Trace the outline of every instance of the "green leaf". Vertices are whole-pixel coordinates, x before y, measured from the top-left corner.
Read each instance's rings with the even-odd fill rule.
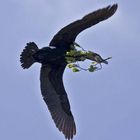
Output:
[[[89,69],[88,67],[89,72],[93,72],[96,71],[97,67],[95,67],[92,65],[90,65]]]
[[[73,66],[73,64],[68,64],[68,66],[67,64],[68,68],[72,68]]]
[[[90,51],[86,52],[87,59],[88,58],[92,58],[93,56],[93,52]]]
[[[73,57],[66,57],[67,64],[68,63],[72,63],[78,61]]]
[[[80,70],[74,67],[72,69],[73,72],[79,72]]]
[[[79,61],[83,61],[87,59],[85,57],[81,57]]]
[[[95,65],[98,63],[94,61],[93,60],[92,64]]]

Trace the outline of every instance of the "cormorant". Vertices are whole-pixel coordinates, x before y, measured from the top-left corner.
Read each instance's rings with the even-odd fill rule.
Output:
[[[21,65],[24,69],[28,69],[33,63],[37,62],[41,63],[40,82],[41,92],[44,100],[47,105],[56,126],[65,136],[65,138],[69,140],[73,138],[73,137],[76,133],[76,127],[73,115],[70,108],[70,104],[63,83],[63,73],[67,64],[65,57],[66,52],[71,50],[70,45],[74,43],[76,38],[79,33],[88,28],[102,21],[107,19],[113,15],[116,11],[118,6],[115,3],[114,5],[105,7],[106,8],[99,9],[85,16],[81,19],[74,22],[73,22],[60,30],[53,38],[50,43],[48,47],[45,47],[41,49],[40,50],[34,42],[27,43],[27,44],[21,55],[20,59]],[[101,63],[105,60],[101,58],[101,56],[95,53],[95,61],[99,63]]]

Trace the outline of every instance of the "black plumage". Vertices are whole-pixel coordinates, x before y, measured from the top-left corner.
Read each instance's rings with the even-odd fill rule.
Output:
[[[40,77],[40,82],[41,92],[44,100],[47,105],[53,119],[57,128],[61,131],[62,131],[65,136],[65,138],[69,140],[73,138],[74,137],[72,136],[76,134],[76,127],[74,119],[70,108],[70,104],[63,83],[63,73],[67,64],[65,57],[66,52],[70,50],[70,45],[74,43],[76,38],[79,33],[88,28],[102,21],[107,19],[113,15],[117,9],[117,4],[114,4],[114,5],[103,8],[93,12],[85,16],[81,19],[74,22],[61,29],[53,38],[50,43],[49,46],[54,46],[52,47],[45,47],[41,49],[40,50],[34,42],[27,43],[27,45],[21,54],[20,60],[21,62],[22,67],[25,69],[29,68],[34,62],[38,62],[42,64],[41,68]],[[102,59],[101,56],[100,59]]]

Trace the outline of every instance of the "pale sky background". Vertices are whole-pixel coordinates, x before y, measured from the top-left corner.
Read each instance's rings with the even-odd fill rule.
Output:
[[[0,140],[64,140],[64,136],[58,131],[53,122],[46,106],[41,96],[39,78],[40,65],[36,64],[28,70],[24,70],[20,67],[19,56],[26,43],[32,41],[36,42],[40,48],[47,45],[56,32],[69,23],[82,17],[86,14],[100,8],[102,8],[110,4],[118,3],[119,7],[115,15],[108,20],[101,23],[81,33],[75,41],[88,50],[92,50],[100,54],[104,57],[112,56],[114,58],[109,61],[109,65],[104,65],[102,70],[95,73],[84,72],[76,73],[71,72],[71,70],[66,69],[64,76],[64,84],[70,100],[72,110],[77,126],[77,134],[74,138],[74,140],[140,140],[140,55],[140,1],[138,0],[133,1],[123,0],[118,1],[114,0],[59,0],[2,0],[0,4],[0,85]]]

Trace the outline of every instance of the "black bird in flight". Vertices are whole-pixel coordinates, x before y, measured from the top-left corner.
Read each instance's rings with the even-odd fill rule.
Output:
[[[85,16],[81,19],[74,22],[73,22],[60,30],[53,38],[50,43],[48,47],[45,47],[41,49],[40,50],[34,42],[27,43],[26,47],[25,48],[21,54],[20,57],[21,67],[22,65],[23,69],[28,69],[33,63],[37,62],[41,63],[40,82],[41,92],[44,100],[47,105],[56,126],[65,136],[65,138],[69,140],[73,138],[73,137],[76,133],[76,127],[73,115],[72,114],[69,101],[63,83],[63,73],[67,64],[65,57],[66,52],[71,50],[70,45],[74,43],[76,38],[79,33],[88,28],[102,21],[107,19],[113,15],[116,11],[118,6],[115,3],[114,5],[105,7],[106,8],[99,9]],[[98,60],[94,59],[99,63],[99,62],[103,62],[103,60],[100,55],[96,54]]]

